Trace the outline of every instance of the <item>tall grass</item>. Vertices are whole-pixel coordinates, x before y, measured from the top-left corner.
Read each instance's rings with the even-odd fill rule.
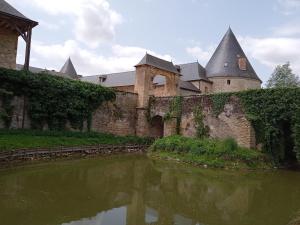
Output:
[[[186,161],[217,167],[223,167],[229,164],[236,165],[237,168],[240,163],[246,165],[250,167],[255,167],[258,162],[264,162],[266,159],[265,155],[261,153],[254,150],[249,149],[238,146],[235,140],[231,138],[225,140],[221,140],[205,138],[200,139],[183,137],[181,136],[171,136],[155,141],[151,148],[151,154],[156,156],[160,155],[160,156],[179,159]]]

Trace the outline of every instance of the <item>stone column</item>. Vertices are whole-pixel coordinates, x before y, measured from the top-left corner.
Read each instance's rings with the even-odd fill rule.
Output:
[[[136,131],[136,135],[140,137],[145,137],[150,136],[149,131],[150,133],[150,123],[148,122],[147,115],[147,108],[137,108],[137,114]]]
[[[136,67],[136,73],[135,88],[134,92],[138,94],[138,107],[144,107],[144,108],[148,107],[149,97],[149,92],[151,88],[151,75],[149,69],[147,65],[143,66],[140,66]]]

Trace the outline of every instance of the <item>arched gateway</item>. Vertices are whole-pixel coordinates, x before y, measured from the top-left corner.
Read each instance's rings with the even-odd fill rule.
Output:
[[[165,83],[163,96],[176,96],[180,95],[180,86],[179,88],[180,76],[181,76],[179,72],[172,62],[169,62],[150,55],[146,54],[139,64],[136,65],[135,91],[138,95],[137,119],[136,134],[139,136],[150,136],[151,124],[147,119],[147,109],[149,106],[149,99],[152,94],[153,96],[153,82],[154,78],[158,75],[165,77]]]
[[[148,103],[151,92],[153,88],[153,79],[158,75],[165,77],[166,81],[164,93],[163,96],[176,96],[180,94],[179,90],[180,90],[179,84],[180,78],[180,74],[172,62],[169,62],[150,55],[146,54],[139,64],[136,65],[135,92],[139,97],[138,103],[138,107],[145,108],[143,107],[148,107]]]

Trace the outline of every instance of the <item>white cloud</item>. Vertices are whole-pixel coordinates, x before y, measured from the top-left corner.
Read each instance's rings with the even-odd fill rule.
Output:
[[[293,14],[296,10],[300,8],[300,0],[277,0],[279,4],[279,10],[284,14],[288,15]]]
[[[186,50],[187,53],[198,60],[202,65],[206,65],[211,57],[215,48],[212,46],[207,49],[206,50],[200,47],[196,46],[194,47],[187,47]]]
[[[171,55],[161,55],[143,48],[137,47],[114,45],[112,47],[112,53],[110,57],[106,57],[95,52],[81,48],[78,42],[73,40],[67,40],[64,44],[48,45],[44,43],[40,42],[34,42],[32,46],[32,54],[34,58],[39,60],[34,62],[36,66],[44,68],[59,70],[60,68],[68,57],[71,56],[73,63],[76,68],[78,73],[84,75],[93,75],[103,73],[107,73],[134,70],[134,67],[142,58],[147,51],[148,53],[167,60],[171,59]]]
[[[293,69],[296,74],[300,74],[300,56],[299,52],[300,46],[300,38],[284,38],[280,37],[276,38],[277,37],[271,38],[263,38],[243,37],[239,37],[241,44],[245,49],[249,56],[250,56],[271,69],[274,69],[276,65],[285,63],[290,62]]]
[[[253,37],[238,37],[238,39],[247,56],[249,57],[250,61],[261,64],[265,66],[270,69],[270,73],[274,70],[277,65],[282,64],[289,62],[291,63],[291,67],[296,74],[300,75],[300,56],[299,52],[300,46],[300,38],[290,37],[285,37],[280,36],[276,37],[257,38]],[[206,64],[212,55],[216,47],[213,46],[207,49],[204,49],[198,46],[195,47],[186,48],[186,52],[192,56],[199,59],[200,63],[204,66]],[[271,74],[260,74],[259,75],[263,81],[267,80]],[[290,33],[286,31],[286,34]]]
[[[290,23],[279,27],[274,28],[273,31],[275,36],[286,36],[284,37],[291,36],[299,36],[300,34],[300,28],[299,23]]]
[[[122,22],[122,16],[111,8],[107,0],[21,0],[29,4],[43,10],[49,14],[55,15],[59,15],[70,16],[74,20],[74,24],[72,24],[73,31],[77,39],[91,47],[96,48],[100,44],[104,42],[113,40],[116,31],[116,26]],[[10,0],[10,2],[17,4],[19,0]]]

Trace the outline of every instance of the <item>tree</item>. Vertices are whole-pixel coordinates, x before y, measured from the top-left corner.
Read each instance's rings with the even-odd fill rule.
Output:
[[[296,87],[300,86],[300,80],[298,76],[293,73],[291,67],[290,69],[290,64],[289,62],[283,65],[278,65],[275,69],[267,83],[267,88],[273,88],[292,87]]]

